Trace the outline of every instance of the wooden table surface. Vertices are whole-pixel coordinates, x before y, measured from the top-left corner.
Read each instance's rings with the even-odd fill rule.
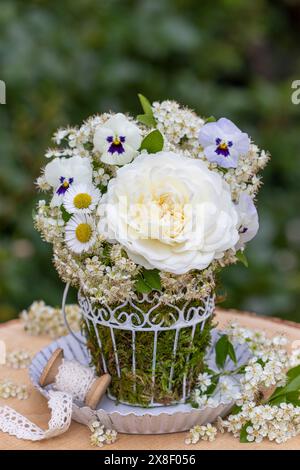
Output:
[[[195,445],[188,446],[184,443],[187,433],[182,433],[159,435],[133,435],[119,434],[117,442],[110,446],[103,447],[104,450],[114,451],[119,450],[135,450],[139,449],[150,450],[177,450],[181,449],[192,450],[234,449],[287,450],[300,450],[300,436],[290,440],[286,443],[279,445],[267,441],[260,444],[242,444],[228,433],[218,435],[217,439],[211,443],[201,442]],[[90,432],[86,426],[72,422],[70,429],[65,434],[49,440],[40,442],[34,442],[24,441],[0,432],[0,450],[54,450],[93,449],[89,443]],[[29,380],[27,370],[15,370],[3,365],[0,369],[0,379],[9,378],[16,382],[28,384],[30,395],[28,399],[22,401],[15,399],[0,399],[0,406],[7,405],[12,407],[42,428],[46,429],[49,418],[49,412],[46,399],[34,389]],[[291,341],[300,341],[300,324],[262,317],[258,317],[250,314],[233,311],[218,310],[216,317],[220,327],[232,320],[237,320],[241,325],[254,329],[261,329],[272,335],[284,332]],[[15,349],[25,349],[34,354],[52,341],[47,336],[33,337],[24,332],[22,324],[19,319],[0,325],[0,340],[4,340],[8,351]]]

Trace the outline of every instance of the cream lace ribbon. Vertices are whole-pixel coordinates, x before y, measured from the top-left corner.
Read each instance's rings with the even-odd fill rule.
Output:
[[[8,406],[0,407],[0,430],[18,438],[33,441],[38,441],[51,438],[57,436],[66,432],[70,426],[72,415],[72,409],[73,397],[68,393],[57,391],[49,391],[49,397],[48,406],[51,410],[51,417],[48,423],[48,429],[45,431]]]

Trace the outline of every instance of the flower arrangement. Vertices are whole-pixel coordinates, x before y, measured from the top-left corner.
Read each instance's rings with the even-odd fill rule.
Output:
[[[216,276],[220,269],[239,260],[246,263],[245,246],[256,235],[259,225],[254,201],[261,183],[259,173],[268,162],[269,156],[252,142],[248,135],[227,119],[201,118],[195,112],[172,101],[150,103],[144,96],[138,95],[144,112],[135,118],[119,113],[106,113],[90,118],[79,127],[58,130],[54,136],[56,147],[47,151],[46,156],[49,160],[37,181],[38,188],[48,194],[47,198],[39,201],[34,221],[44,240],[53,244],[54,264],[62,280],[77,288],[96,307],[106,305],[112,310],[129,301],[138,301],[140,311],[149,312],[149,304],[140,299],[159,299],[156,317],[167,322],[170,315],[170,305],[180,310],[187,304],[194,309],[208,297],[214,295]],[[132,353],[130,332],[118,332],[123,345],[120,355],[121,367],[124,377],[112,382],[117,398],[130,403],[150,404],[146,390],[155,387],[155,400],[161,403],[168,403],[179,398],[178,387],[171,394],[165,383],[171,367],[175,330],[160,332],[157,347],[157,363],[160,367],[160,374],[154,385],[148,360],[146,332],[139,332],[135,340],[135,348],[138,355],[133,374],[127,367]],[[180,334],[176,351],[176,366],[171,375],[171,381],[179,386],[187,375],[191,386],[202,369],[204,352],[209,341],[212,318],[206,321],[204,330],[199,327],[191,334],[187,329]],[[114,368],[110,359],[114,354],[115,342],[108,329],[100,326],[93,332],[84,328],[97,372],[102,373],[98,336],[102,338],[109,367]],[[193,373],[187,368],[192,364]],[[117,371],[112,371],[113,379]]]

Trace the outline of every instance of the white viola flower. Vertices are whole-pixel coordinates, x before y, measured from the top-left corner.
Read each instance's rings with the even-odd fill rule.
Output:
[[[134,157],[138,154],[138,150],[141,144],[142,138],[140,128],[128,120],[124,114],[118,113],[110,118],[103,124],[96,127],[94,138],[94,150],[99,151],[101,155],[101,161],[107,164],[116,165],[124,165],[132,161]]]
[[[96,239],[96,235],[95,226],[93,218],[89,215],[83,214],[75,214],[71,218],[66,225],[65,232],[65,239],[66,243],[70,250],[77,254],[89,251],[91,247],[95,244]]]
[[[131,163],[119,169],[115,177],[109,181],[107,193],[101,199],[98,210],[101,216],[98,228],[99,232],[108,239],[117,241],[123,245],[129,256],[135,263],[149,269],[156,268],[160,270],[176,274],[183,274],[194,269],[204,270],[214,259],[222,258],[226,250],[235,246],[239,237],[237,229],[237,214],[228,185],[218,173],[210,171],[203,161],[183,157],[173,152],[162,152],[154,154],[141,154]]]
[[[231,121],[225,118],[222,118],[215,122],[209,122],[202,127],[199,132],[199,141],[204,150],[204,153],[206,157],[210,162],[215,163],[224,168],[236,168],[238,163],[239,156],[247,154],[250,148],[250,140],[248,134],[243,132]]]
[[[72,185],[66,193],[63,202],[63,204],[67,212],[71,214],[78,213],[89,213],[94,210],[98,203],[101,195],[100,190],[91,184],[80,183],[76,185]]]
[[[71,185],[81,183],[92,184],[92,167],[89,158],[84,158],[77,156],[69,158],[55,158],[45,167],[44,176],[47,183],[54,188],[54,195],[51,202],[51,206],[57,206],[62,204],[64,196],[69,189]]]
[[[242,248],[244,248],[245,244],[251,240],[255,237],[258,231],[259,227],[259,223],[258,214],[256,208],[252,199],[246,192],[240,194],[239,201],[237,205],[238,219],[238,224],[239,240],[235,248],[237,251]]]

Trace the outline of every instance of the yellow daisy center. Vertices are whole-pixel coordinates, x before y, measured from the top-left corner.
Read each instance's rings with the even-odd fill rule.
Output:
[[[91,226],[87,223],[82,223],[78,225],[75,232],[77,240],[81,242],[82,243],[87,243],[91,238],[92,234],[92,230]]]
[[[73,200],[74,206],[78,209],[85,209],[89,207],[92,201],[92,197],[89,194],[85,193],[80,193],[76,195]]]

